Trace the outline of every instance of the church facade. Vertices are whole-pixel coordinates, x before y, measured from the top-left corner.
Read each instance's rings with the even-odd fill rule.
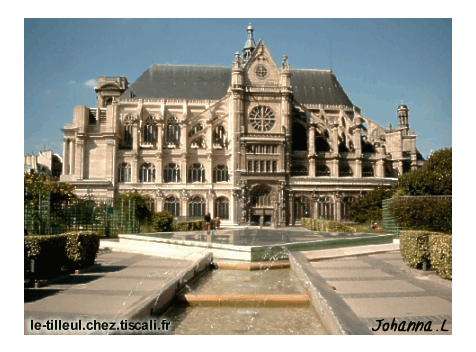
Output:
[[[176,216],[202,216],[209,212],[214,217],[220,217],[223,224],[254,224],[264,220],[265,225],[286,226],[297,224],[306,215],[341,221],[348,220],[352,202],[379,185],[394,185],[398,175],[418,168],[422,158],[416,147],[416,135],[409,130],[409,108],[403,104],[398,107],[398,128],[384,128],[361,114],[361,109],[353,104],[331,70],[292,69],[286,55],[279,66],[262,39],[256,44],[253,37],[253,27],[248,26],[248,37],[242,54],[236,53],[232,67],[178,65],[154,65],[130,86],[126,77],[100,77],[96,88],[97,103],[96,107],[76,106],[74,113],[74,122],[64,127],[64,149],[62,181],[69,182],[76,186],[78,196],[113,199],[124,193],[135,191],[149,196],[156,211],[169,210]]]

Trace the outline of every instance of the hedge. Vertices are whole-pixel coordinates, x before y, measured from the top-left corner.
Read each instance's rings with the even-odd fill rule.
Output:
[[[400,250],[405,262],[413,268],[421,268],[425,261],[430,263],[432,267],[436,270],[438,274],[444,278],[452,279],[452,236],[450,235],[436,232],[422,231],[402,231],[400,238]]]
[[[429,238],[430,260],[432,266],[437,272],[441,277],[448,279],[452,279],[452,235],[439,234],[441,235],[430,235]]]
[[[315,219],[311,218],[302,218],[302,226],[310,230],[316,231],[339,232],[355,233],[356,229],[352,227],[345,225],[335,221]]]
[[[198,220],[196,221],[189,221],[179,222],[173,225],[173,230],[176,231],[197,231],[204,230],[205,228],[205,221],[203,220]]]
[[[452,197],[441,198],[433,197],[402,197],[394,200],[390,206],[390,212],[397,223],[406,230],[418,230],[438,232],[448,233],[452,233]]]
[[[24,280],[45,279],[57,276],[63,272],[73,270],[94,264],[99,248],[100,235],[92,231],[80,231],[57,235],[33,236],[24,236]]]

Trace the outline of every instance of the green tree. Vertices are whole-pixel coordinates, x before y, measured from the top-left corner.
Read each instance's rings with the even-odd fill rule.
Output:
[[[55,178],[49,177],[43,174],[24,172],[24,201],[29,203],[34,206],[39,204],[39,196],[50,197],[51,204],[57,204],[70,199],[76,198],[74,193],[75,187],[70,184],[71,183],[58,182]]]
[[[122,208],[126,219],[131,212],[132,212],[141,225],[149,223],[152,219],[152,211],[150,205],[151,200],[149,196],[142,195],[137,192],[130,192],[121,195],[118,199],[119,203],[123,204]]]
[[[373,190],[369,192],[362,198],[352,204],[351,211],[350,215],[352,220],[356,222],[364,222],[368,220],[382,220],[382,201],[385,199],[391,198],[395,191],[394,187],[383,186],[379,186]]]
[[[433,153],[421,169],[402,175],[399,179],[397,186],[399,195],[452,195],[452,148],[444,148]]]
[[[167,232],[172,231],[173,227],[174,216],[171,212],[167,211],[163,211],[155,213],[154,212],[153,218],[153,222],[154,230],[160,232]]]

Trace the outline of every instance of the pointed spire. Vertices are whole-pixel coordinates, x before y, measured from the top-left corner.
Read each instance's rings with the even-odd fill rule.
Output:
[[[256,44],[253,38],[253,34],[254,30],[253,25],[252,27],[251,22],[247,29],[248,34],[248,38],[243,49],[243,57],[245,61],[245,62],[250,58],[253,51],[256,47]]]

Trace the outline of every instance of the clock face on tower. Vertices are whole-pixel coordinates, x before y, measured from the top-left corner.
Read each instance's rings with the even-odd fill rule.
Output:
[[[257,131],[261,132],[265,132],[271,130],[275,124],[275,119],[276,121],[275,115],[273,111],[270,107],[264,106],[258,106],[253,108],[250,114],[250,123],[253,128]]]

